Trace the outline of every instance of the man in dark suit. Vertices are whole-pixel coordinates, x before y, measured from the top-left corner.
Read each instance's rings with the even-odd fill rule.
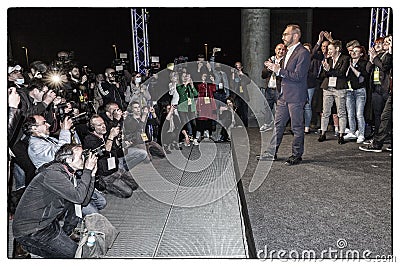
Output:
[[[304,123],[303,119],[304,113],[304,106],[307,100],[307,75],[310,64],[310,56],[308,51],[300,44],[301,32],[301,28],[297,25],[292,24],[287,26],[282,36],[282,40],[287,48],[287,52],[285,58],[278,64],[271,62],[266,62],[266,67],[272,71],[278,76],[282,78],[281,85],[281,90],[278,97],[275,119],[275,131],[270,144],[270,149],[258,157],[258,160],[277,160],[277,152],[282,140],[286,124],[291,119],[291,126],[294,136],[292,144],[292,154],[285,162],[286,165],[296,165],[302,161],[302,155],[304,151]]]

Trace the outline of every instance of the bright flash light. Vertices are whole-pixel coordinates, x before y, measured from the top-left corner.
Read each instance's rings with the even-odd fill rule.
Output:
[[[64,82],[62,78],[62,74],[58,71],[52,71],[48,73],[46,78],[45,80],[46,84],[48,84],[50,88],[59,88],[63,86]]]

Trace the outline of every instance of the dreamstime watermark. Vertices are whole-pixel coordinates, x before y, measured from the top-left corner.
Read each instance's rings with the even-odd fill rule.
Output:
[[[331,260],[335,261],[339,260],[344,261],[388,262],[396,262],[396,257],[392,255],[372,255],[372,251],[367,249],[365,250],[350,249],[348,246],[347,240],[342,238],[337,240],[335,245],[319,251],[313,249],[307,250],[298,250],[294,249],[290,250],[280,249],[272,249],[265,245],[264,248],[257,251],[257,258],[261,260],[268,260],[272,261],[276,260],[283,261],[316,261]]]
[[[158,201],[180,207],[192,207],[206,205],[223,197],[234,189],[247,167],[249,161],[256,161],[255,157],[250,159],[250,152],[249,137],[239,116],[234,116],[236,124],[242,127],[239,145],[235,139],[231,139],[231,146],[242,146],[240,162],[237,162],[239,174],[235,177],[234,167],[229,160],[231,156],[230,152],[224,154],[223,146],[210,142],[200,142],[199,146],[194,147],[192,143],[190,147],[181,145],[181,149],[175,149],[163,159],[167,164],[153,161],[148,164],[140,164],[133,167],[128,166],[135,180],[146,193]],[[224,91],[227,95],[221,98],[214,94],[214,99],[210,98],[210,92],[205,93],[205,95],[196,97],[192,89],[186,88],[188,100],[180,101],[178,105],[173,105],[172,119],[167,121],[159,128],[161,145],[178,144],[183,141],[179,139],[180,133],[185,124],[189,121],[209,119],[213,120],[230,134],[230,125],[224,117],[232,119],[232,115],[223,117],[223,113],[227,108],[226,97],[235,93],[237,98],[246,103],[249,108],[249,113],[254,114],[259,127],[265,123],[270,124],[273,120],[273,116],[267,104],[266,99],[262,91],[246,74],[238,78],[236,69],[220,63],[210,64],[212,74],[208,73],[206,79],[207,87],[212,87],[219,92]],[[173,103],[180,84],[185,84],[190,74],[194,86],[199,88],[195,83],[203,83],[199,74],[199,62],[187,62],[173,66],[175,70],[165,69],[159,72],[144,83],[145,87],[152,88],[152,105],[157,99],[159,104],[164,97],[170,95]],[[265,162],[261,164],[257,161],[257,165],[249,185],[249,191],[253,192],[263,183],[272,166],[272,162]],[[262,135],[260,152],[276,146],[270,145],[273,136],[272,131]],[[127,131],[124,126],[123,133],[124,141],[129,141],[130,136],[137,136],[137,133]],[[132,105],[133,99],[127,109],[129,117],[133,114]],[[251,92],[251,97],[247,99],[240,94],[244,92]],[[204,180],[196,179],[202,171],[205,175]],[[192,150],[196,150],[195,154],[199,157],[190,157]],[[233,83],[226,83],[227,79],[231,79]],[[127,159],[132,156],[124,154]],[[193,139],[197,133],[193,131]],[[173,127],[179,129],[174,132]],[[214,137],[220,135],[219,131]],[[209,170],[213,170],[211,176]],[[178,120],[174,120],[175,115]],[[124,151],[129,152],[129,148]]]

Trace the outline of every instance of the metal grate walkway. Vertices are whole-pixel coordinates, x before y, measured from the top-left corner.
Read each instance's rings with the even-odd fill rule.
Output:
[[[149,164],[141,164],[130,170],[141,187],[128,199],[121,199],[107,195],[108,205],[102,213],[109,219],[120,232],[112,248],[107,252],[107,257],[114,258],[159,257],[182,258],[191,257],[220,258],[248,258],[248,251],[242,214],[233,165],[231,148],[229,144],[218,144],[202,142],[199,147],[185,147],[181,150],[172,150],[172,154],[168,154],[168,159],[155,159]]]

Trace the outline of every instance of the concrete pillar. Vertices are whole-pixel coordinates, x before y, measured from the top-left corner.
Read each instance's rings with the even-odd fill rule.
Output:
[[[241,29],[242,61],[245,70],[249,75],[250,79],[252,79],[258,87],[265,87],[265,80],[261,80],[261,74],[263,67],[263,62],[269,57],[270,43],[270,9],[241,9]],[[258,118],[261,112],[264,111],[265,107],[263,101],[255,91],[257,89],[252,86],[249,89],[250,98],[252,103],[256,108],[252,110]]]

